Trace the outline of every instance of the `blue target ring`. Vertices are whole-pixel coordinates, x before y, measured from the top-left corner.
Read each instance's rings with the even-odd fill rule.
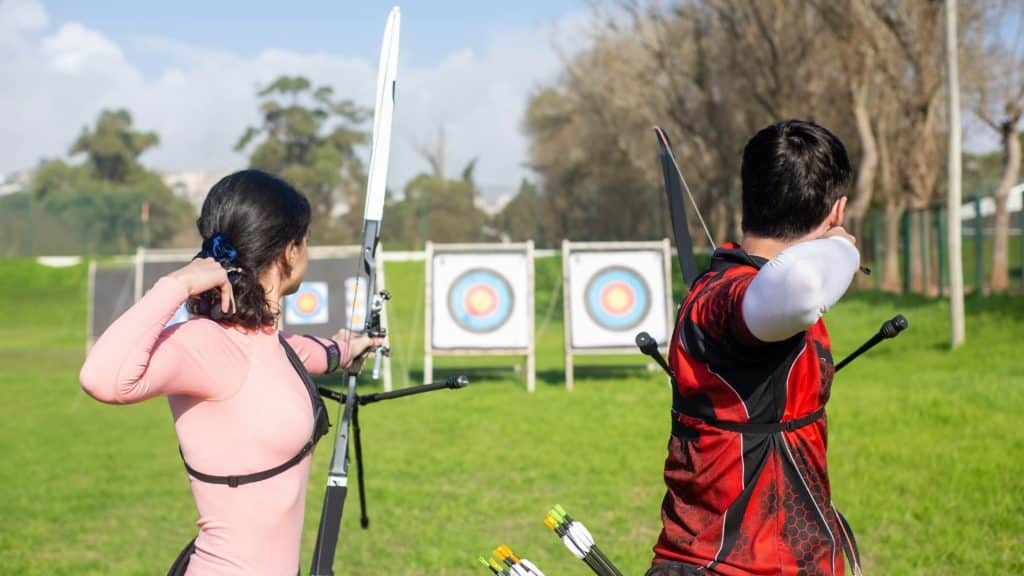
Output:
[[[650,289],[645,279],[636,270],[620,266],[609,266],[598,271],[591,277],[584,290],[586,312],[593,322],[605,329],[616,331],[625,331],[636,327],[648,316],[651,304]]]
[[[491,269],[477,268],[466,271],[455,279],[448,292],[447,302],[450,316],[459,327],[474,333],[486,333],[495,331],[506,323],[510,317],[513,307],[513,293],[509,282],[499,273]]]

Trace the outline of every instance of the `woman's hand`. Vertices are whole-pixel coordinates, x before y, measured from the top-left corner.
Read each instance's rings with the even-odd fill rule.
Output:
[[[232,287],[228,279],[227,271],[215,260],[211,258],[194,259],[187,265],[169,274],[168,277],[173,277],[184,283],[190,296],[196,296],[213,289],[220,290],[221,311],[226,314],[229,312],[233,299]]]
[[[385,345],[385,340],[382,338],[372,338],[368,336],[355,334],[345,329],[340,329],[333,339],[337,342],[345,342],[348,344],[346,361],[342,367],[350,367],[355,359],[362,357],[367,351],[381,347]]]

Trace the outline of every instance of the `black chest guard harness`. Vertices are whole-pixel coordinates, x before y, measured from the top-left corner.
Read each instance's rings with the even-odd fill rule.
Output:
[[[289,361],[303,383],[311,401],[314,418],[314,423],[310,438],[297,454],[282,464],[265,470],[249,474],[220,476],[207,474],[197,471],[186,462],[182,453],[182,460],[186,469],[191,476],[203,482],[215,484],[225,484],[232,487],[264,480],[277,475],[291,468],[303,460],[316,444],[328,431],[330,425],[325,406],[316,386],[308,372],[295,352],[279,333],[279,341]],[[335,359],[329,356],[329,364]]]

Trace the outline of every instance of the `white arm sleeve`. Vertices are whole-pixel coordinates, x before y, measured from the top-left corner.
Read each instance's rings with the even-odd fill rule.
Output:
[[[831,237],[799,243],[787,248],[763,266],[749,285],[742,302],[743,317],[751,335],[764,342],[782,341],[808,329],[846,292],[859,266],[860,256],[855,246],[845,238]]]

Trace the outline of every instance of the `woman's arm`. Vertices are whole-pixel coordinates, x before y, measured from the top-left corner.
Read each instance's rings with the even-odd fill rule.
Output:
[[[775,342],[785,340],[809,328],[846,292],[859,266],[860,256],[853,243],[842,237],[829,237],[796,244],[786,249],[762,267],[750,284],[743,298],[742,311],[746,326],[754,337],[764,342]]]
[[[164,327],[189,295],[183,283],[171,278],[163,278],[142,299],[123,314],[102,334],[91,350],[80,372],[80,384],[88,394],[100,401],[108,403],[133,403],[168,392],[174,379],[171,366],[188,364],[190,359],[186,351],[169,339],[160,337]]]
[[[347,343],[343,341],[337,342],[331,339],[306,335],[293,334],[281,331],[281,334],[292,348],[309,373],[313,375],[319,375],[333,372],[340,366],[344,365],[347,361],[346,355]]]
[[[333,372],[339,367],[347,367],[351,362],[353,358],[362,354],[369,349],[384,345],[384,339],[352,334],[346,328],[337,332],[333,339],[303,335],[298,335],[282,332],[287,342],[295,351],[309,373],[316,375]]]
[[[160,395],[181,394],[205,399],[221,397],[237,388],[244,374],[233,374],[223,370],[211,377],[210,373],[219,363],[229,366],[239,352],[228,345],[218,326],[210,322],[189,322],[164,330],[165,325],[189,296],[217,287],[226,292],[225,303],[231,295],[225,270],[211,259],[199,259],[163,278],[138,302],[118,318],[95,343],[80,372],[80,382],[83,389],[97,400],[108,403],[133,403]]]

